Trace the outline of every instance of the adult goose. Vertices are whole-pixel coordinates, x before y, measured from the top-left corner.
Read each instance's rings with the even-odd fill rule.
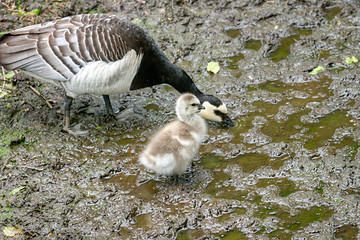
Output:
[[[160,48],[146,31],[135,24],[118,16],[102,14],[86,14],[67,17],[47,23],[34,25],[18,29],[5,34],[0,37],[0,65],[9,70],[19,69],[36,78],[61,86],[65,89],[65,113],[63,130],[73,134],[83,134],[70,129],[70,109],[73,99],[78,95],[87,93],[102,95],[104,99],[106,108],[108,114],[114,115],[109,96],[110,95],[160,84],[169,84],[181,93],[188,92],[194,94],[205,108],[201,113],[204,118],[215,121],[224,122],[232,127],[233,123],[227,114],[227,107],[216,97],[202,93],[184,70],[169,61]]]

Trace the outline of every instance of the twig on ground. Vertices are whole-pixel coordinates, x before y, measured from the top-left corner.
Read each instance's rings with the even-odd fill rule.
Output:
[[[190,9],[187,5],[186,2],[188,1],[184,1],[183,7],[184,5],[185,9],[196,15],[199,15],[199,13],[194,10]]]
[[[1,5],[2,4],[8,8],[9,10],[14,9],[7,4],[1,1]]]
[[[2,89],[6,88],[5,87],[6,78],[5,74],[5,70],[3,66],[1,66],[2,70],[3,82]]]
[[[0,3],[7,7],[8,10],[14,12],[20,12],[17,8],[15,3],[14,2],[11,6],[5,3],[0,0]]]
[[[33,155],[35,156],[31,157],[32,160],[39,157],[42,157],[42,155]]]
[[[172,4],[171,13],[172,17],[171,15],[171,19],[174,19],[174,0],[172,0]]]
[[[41,168],[38,168],[30,166],[24,165],[22,166],[20,167],[22,167],[30,169],[39,171],[43,171],[45,169]]]
[[[27,234],[31,236],[31,237],[35,237],[37,235],[33,233],[28,230],[24,229],[22,229],[23,234]]]
[[[52,109],[54,108],[52,106],[47,99],[39,92],[33,87],[31,86],[29,86],[31,90],[32,90],[44,100],[51,110]]]

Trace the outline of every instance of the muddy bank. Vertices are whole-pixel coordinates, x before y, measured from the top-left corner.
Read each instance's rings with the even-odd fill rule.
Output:
[[[19,239],[275,239],[359,239],[360,136],[359,63],[349,64],[344,59],[354,56],[360,60],[359,37],[359,3],[355,1],[218,1],[213,2],[201,1],[140,1],[128,3],[127,1],[23,2],[8,1],[1,5],[0,19],[0,32],[34,23],[80,13],[97,12],[121,14],[148,30],[170,59],[187,71],[202,91],[218,96],[226,103],[236,124],[235,128],[226,128],[214,123],[209,123],[209,133],[192,165],[183,176],[180,184],[175,185],[165,177],[159,178],[139,165],[136,159],[149,137],[158,128],[175,117],[173,108],[178,93],[166,85],[112,96],[114,108],[125,111],[121,120],[115,121],[106,117],[102,98],[98,96],[82,96],[77,98],[72,109],[73,122],[90,131],[90,136],[79,138],[62,133],[62,90],[20,74],[10,79],[15,86],[6,88],[6,96],[0,97],[0,158],[0,212],[1,238],[6,227],[14,227],[22,230],[15,235]],[[205,71],[209,61],[219,61],[221,70],[215,75]],[[39,9],[39,15],[20,15],[19,9],[28,12]],[[323,66],[324,70],[314,75],[309,73],[318,66]],[[52,110],[40,95],[31,90],[30,86],[38,90],[51,105]]]

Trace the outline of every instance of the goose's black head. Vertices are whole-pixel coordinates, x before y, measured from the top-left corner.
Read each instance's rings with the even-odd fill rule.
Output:
[[[186,93],[186,92],[194,94],[200,101],[203,108],[200,112],[200,114],[203,118],[214,121],[221,122],[227,126],[233,127],[234,123],[233,122],[228,115],[227,108],[225,104],[215,96],[202,93],[197,87],[192,80],[184,70],[180,68],[175,65],[172,65],[173,71],[172,69],[172,74],[169,74],[166,83],[171,85],[181,93]]]
[[[200,114],[203,118],[208,119],[214,121],[221,122],[225,125],[232,127],[235,125],[228,115],[227,108],[225,104],[220,100],[214,96],[205,94],[201,94],[203,95],[197,96],[199,99],[204,109],[200,111]]]

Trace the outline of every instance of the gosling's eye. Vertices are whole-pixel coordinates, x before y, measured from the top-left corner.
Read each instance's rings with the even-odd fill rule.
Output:
[[[198,104],[194,103],[192,104],[190,105],[195,107],[196,106],[198,106]]]

